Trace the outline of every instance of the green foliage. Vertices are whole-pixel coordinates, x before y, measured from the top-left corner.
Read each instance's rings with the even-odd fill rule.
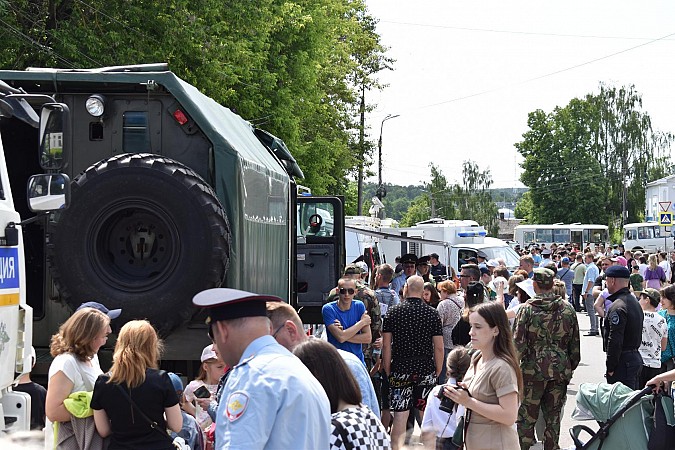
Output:
[[[54,0],[46,3],[27,0],[0,2],[0,22],[4,30],[0,53],[0,68],[23,69],[29,66],[79,68],[148,63],[166,61],[175,73],[220,103],[229,107],[251,122],[283,139],[298,161],[306,176],[302,183],[317,194],[346,193],[347,175],[354,173],[361,155],[373,146],[369,141],[360,147],[357,139],[359,102],[362,89],[380,89],[375,75],[392,64],[375,30],[376,21],[368,13],[363,0],[262,0],[253,2],[202,0],[169,0],[158,2],[139,0]]]
[[[517,203],[514,211],[515,217],[519,219],[523,219],[527,223],[535,223],[533,218],[532,207],[533,209],[531,194],[529,191],[523,194],[520,199]]]
[[[645,206],[645,184],[666,174],[670,163],[669,154],[674,135],[653,131],[649,115],[641,110],[642,101],[634,86],[618,88],[601,85],[599,94],[589,94],[583,99],[572,99],[566,107],[556,107],[550,114],[538,109],[528,115],[528,131],[523,134],[523,140],[514,145],[524,158],[521,181],[530,188],[529,198],[522,201],[516,215],[525,218],[532,223],[578,222],[620,225],[624,194],[627,214],[624,221],[635,222],[641,219]]]

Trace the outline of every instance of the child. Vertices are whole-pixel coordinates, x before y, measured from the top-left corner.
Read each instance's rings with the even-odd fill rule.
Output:
[[[189,446],[191,450],[204,450],[205,448],[203,433],[195,418],[184,411],[181,410],[181,413],[183,421],[182,429],[179,433],[171,432],[170,434],[172,438],[179,437],[183,438]],[[169,371],[168,375],[179,398],[181,405],[183,402],[183,388],[182,381],[179,376]]]
[[[639,297],[639,302],[644,314],[644,318],[642,332],[642,341],[639,351],[643,360],[643,365],[639,379],[639,386],[645,386],[647,382],[661,372],[661,350],[666,343],[667,337],[667,326],[666,319],[662,316],[656,313],[656,308],[660,302],[660,293],[656,289],[650,288],[646,288],[645,290],[636,292]]]
[[[208,412],[198,405],[194,392],[200,387],[205,386],[209,391],[212,398],[216,393],[218,382],[225,370],[226,365],[214,350],[213,344],[210,344],[202,350],[200,372],[196,379],[189,383],[186,387],[184,393],[186,402],[184,410],[194,416],[202,429],[206,429],[212,422]]]
[[[644,280],[643,276],[640,273],[640,268],[638,264],[634,263],[632,267],[632,272],[629,279],[630,286],[632,291],[637,293],[638,291],[642,291],[642,288]]]
[[[464,413],[464,407],[456,405],[451,414],[439,409],[441,401],[438,397],[438,395],[444,385],[438,385],[432,389],[428,397],[421,426],[422,432],[422,440],[425,444],[425,448],[434,448],[438,450],[453,450],[457,448],[451,440],[457,426],[457,422]],[[448,384],[455,385],[462,380],[469,367],[471,360],[469,352],[465,347],[457,346],[448,355],[447,362]]]

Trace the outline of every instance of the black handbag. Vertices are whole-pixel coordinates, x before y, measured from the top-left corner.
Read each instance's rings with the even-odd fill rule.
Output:
[[[470,420],[471,414],[471,410],[467,409],[464,416],[462,416],[458,422],[457,427],[451,439],[452,443],[459,449],[463,449],[464,443],[464,439]]]
[[[654,396],[654,414],[653,427],[651,431],[648,443],[648,450],[671,450],[675,441],[675,420],[673,416],[673,399],[662,390]],[[673,424],[669,426],[669,422]]]

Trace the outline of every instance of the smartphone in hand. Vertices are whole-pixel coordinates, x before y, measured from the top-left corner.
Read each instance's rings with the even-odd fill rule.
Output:
[[[193,392],[194,396],[198,398],[209,398],[211,395],[210,391],[206,387],[202,385]]]

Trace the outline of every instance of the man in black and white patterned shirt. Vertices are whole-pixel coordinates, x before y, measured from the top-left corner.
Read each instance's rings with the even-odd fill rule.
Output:
[[[406,424],[411,406],[423,411],[426,397],[435,384],[443,364],[443,344],[441,320],[436,310],[425,304],[421,298],[424,290],[424,280],[418,276],[410,276],[404,287],[404,302],[389,309],[383,323],[383,343],[382,362],[390,383],[390,406],[394,414],[391,439],[393,449],[396,450],[402,447]]]

